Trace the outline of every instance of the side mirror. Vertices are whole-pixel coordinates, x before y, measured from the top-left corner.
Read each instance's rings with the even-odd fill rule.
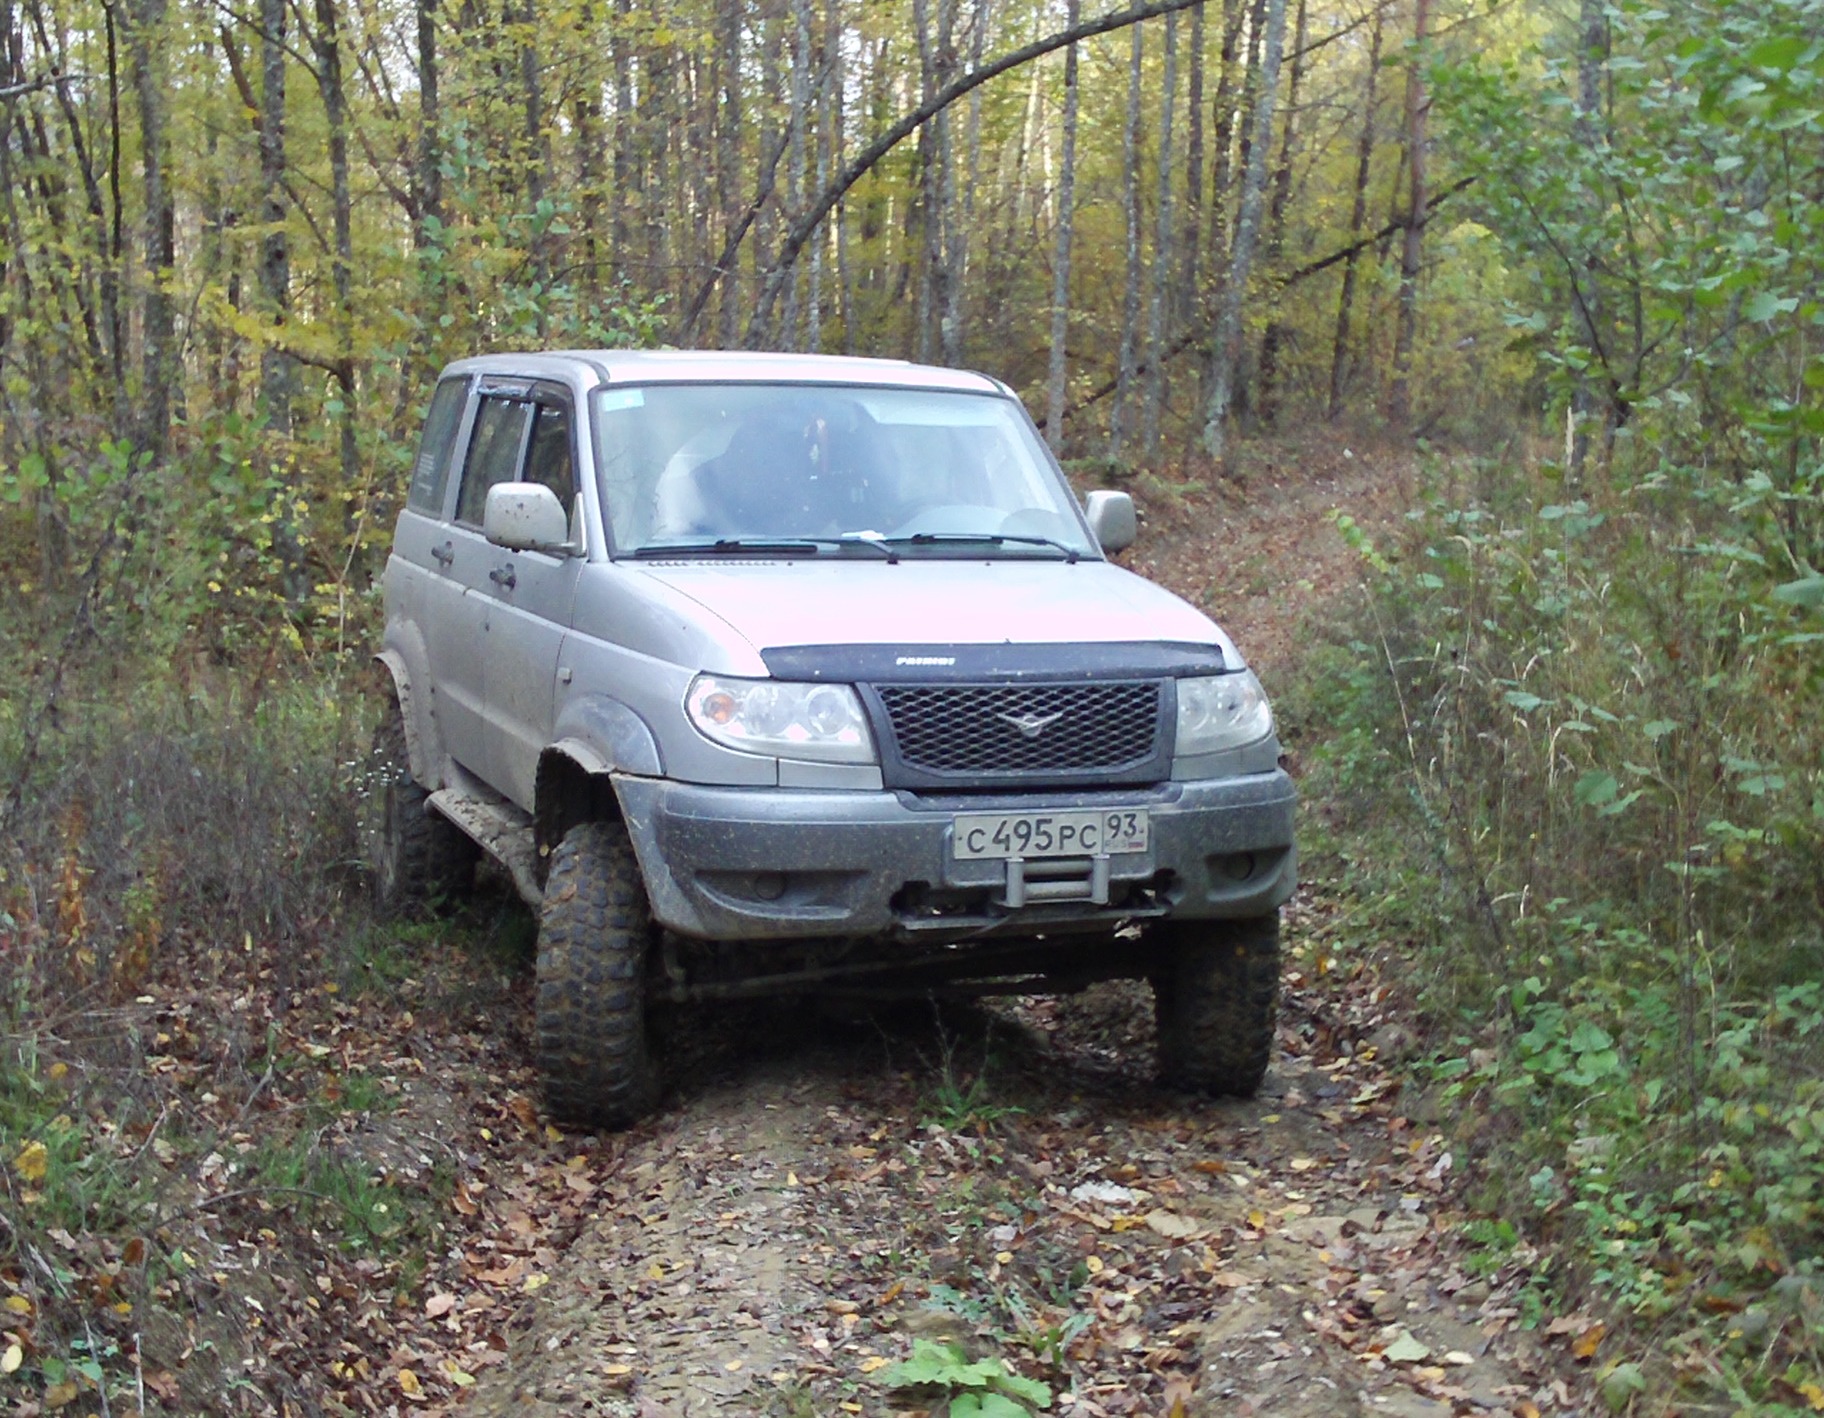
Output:
[[[535,483],[501,483],[488,489],[484,513],[483,532],[488,541],[509,549],[567,553],[577,550],[570,538],[569,520],[556,494],[548,487]]]
[[[1131,496],[1124,492],[1100,490],[1090,492],[1086,499],[1086,514],[1090,527],[1104,552],[1118,552],[1132,545],[1137,536],[1137,518]]]

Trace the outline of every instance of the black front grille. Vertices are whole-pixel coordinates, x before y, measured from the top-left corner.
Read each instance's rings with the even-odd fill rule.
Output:
[[[888,723],[897,761],[917,779],[962,782],[1053,777],[1072,781],[1106,779],[1152,765],[1160,756],[1161,686],[1158,680],[1061,684],[937,685],[880,684],[872,687]]]

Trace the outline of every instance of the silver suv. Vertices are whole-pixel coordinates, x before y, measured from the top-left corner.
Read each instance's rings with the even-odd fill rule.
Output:
[[[990,377],[889,361],[764,354],[574,352],[465,359],[446,369],[435,390],[385,578],[384,662],[393,694],[377,735],[373,878],[383,911],[421,911],[467,886],[480,851],[498,859],[539,914],[535,1048],[552,1112],[582,1122],[621,1126],[651,1109],[659,1093],[651,1024],[661,1009],[768,994],[1031,993],[1129,976],[1153,984],[1163,1076],[1201,1092],[1252,1094],[1269,1062],[1279,978],[1278,909],[1294,889],[1293,797],[1262,688],[1220,628],[1186,603],[1107,560],[1136,533],[1128,496],[1096,491],[1080,506],[1015,395]]]

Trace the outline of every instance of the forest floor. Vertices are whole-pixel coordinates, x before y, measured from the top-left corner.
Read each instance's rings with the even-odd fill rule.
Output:
[[[152,1065],[225,1140],[189,1159],[153,1133],[120,1139],[137,1167],[184,1169],[195,1196],[154,1233],[188,1266],[136,1317],[98,1312],[130,1350],[140,1409],[155,1398],[172,1410],[660,1417],[941,1412],[943,1390],[888,1388],[892,1366],[928,1338],[1045,1386],[1064,1415],[1567,1415],[1593,1411],[1585,1374],[1602,1329],[1587,1317],[1541,1315],[1518,1248],[1492,1254],[1465,1237],[1462,1177],[1448,1132],[1399,1069],[1414,1028],[1310,862],[1308,885],[1287,909],[1288,954],[1275,1058],[1257,1099],[1214,1103],[1155,1086],[1150,996],[1121,982],[1071,997],[854,1018],[776,1005],[703,1012],[669,1059],[673,1084],[654,1118],[620,1135],[563,1132],[540,1114],[530,1056],[530,917],[503,888],[447,926],[331,954],[320,980],[308,962],[282,962],[212,1002],[178,974],[150,983],[123,1024],[158,1040]],[[1353,557],[1329,518],[1339,508],[1372,532],[1402,514],[1399,463],[1318,440],[1250,450],[1244,478],[1217,491],[1149,498],[1134,566],[1210,610],[1272,684],[1292,667],[1310,627],[1357,584]],[[136,1246],[50,1231],[63,1271],[130,1284]],[[260,1133],[284,1118],[297,1127],[316,1170],[280,1186]],[[77,1372],[46,1390],[44,1410],[72,1402],[82,1380]]]

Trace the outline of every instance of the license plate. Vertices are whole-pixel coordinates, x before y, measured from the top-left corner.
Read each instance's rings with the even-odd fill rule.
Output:
[[[953,857],[958,860],[1075,857],[1145,852],[1149,845],[1149,823],[1146,809],[1076,810],[1039,813],[985,813],[956,815],[953,826]]]

